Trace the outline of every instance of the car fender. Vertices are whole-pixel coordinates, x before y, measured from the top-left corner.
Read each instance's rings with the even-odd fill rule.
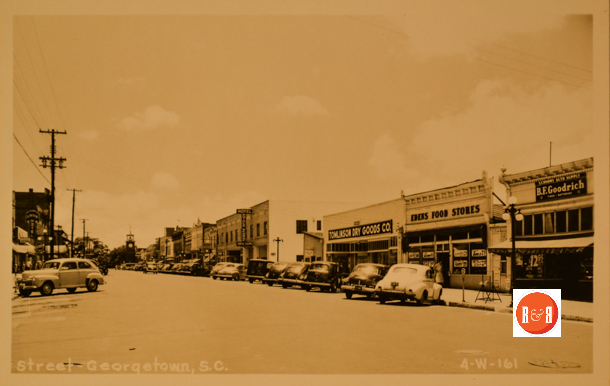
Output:
[[[49,281],[53,282],[54,288],[58,288],[60,287],[59,283],[59,279],[58,275],[50,275],[46,274],[48,275],[34,275],[30,277],[33,281],[34,285],[38,287],[42,286],[44,282]]]
[[[405,288],[405,293],[409,289],[410,289],[414,292],[417,299],[422,299],[423,293],[427,288],[424,283],[420,282],[412,284],[407,284]],[[431,295],[430,293],[429,296]]]
[[[87,274],[87,282],[92,279],[96,279],[98,282],[98,284],[104,284],[103,276],[100,273],[94,272]]]
[[[442,285],[435,283],[433,286],[434,295],[433,299],[436,300],[440,300],[440,297],[442,289]]]

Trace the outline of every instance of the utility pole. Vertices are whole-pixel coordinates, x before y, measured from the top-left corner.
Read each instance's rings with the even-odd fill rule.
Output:
[[[70,257],[73,257],[74,241],[74,218],[75,198],[75,191],[82,192],[82,190],[71,189],[67,189],[68,191],[71,190],[73,191],[73,198],[72,215],[72,219],[71,238],[71,242]]]
[[[65,130],[62,132],[54,130],[50,130],[44,131],[39,129],[39,133],[44,133],[51,134],[52,141],[50,151],[51,149],[51,157],[47,157],[45,156],[39,157],[43,162],[41,166],[44,168],[51,167],[51,201],[52,199],[51,208],[51,222],[50,227],[52,235],[55,239],[54,223],[55,213],[55,168],[64,169],[63,162],[67,160],[63,157],[55,158],[56,145],[55,147],[55,134],[66,134]],[[50,259],[54,259],[54,251],[53,244],[51,244],[51,252]],[[53,242],[56,242],[54,239]]]
[[[83,258],[87,257],[86,256],[86,252],[85,235],[85,221],[88,219],[81,219],[83,222],[83,254]]]
[[[278,238],[272,240],[273,242],[277,242],[277,260],[275,260],[279,262],[279,243],[284,241],[278,237],[280,236],[276,237]]]

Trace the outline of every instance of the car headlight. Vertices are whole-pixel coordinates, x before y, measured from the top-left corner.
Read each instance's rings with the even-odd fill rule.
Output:
[[[266,273],[264,277],[267,278],[269,277],[269,273]]]
[[[306,280],[307,276],[306,274],[302,274],[299,276],[299,280]]]

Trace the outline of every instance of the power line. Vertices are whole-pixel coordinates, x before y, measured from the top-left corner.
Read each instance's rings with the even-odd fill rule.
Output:
[[[42,172],[35,163],[24,148],[19,141],[15,134],[13,132],[13,136],[28,158],[31,161],[35,168],[41,175],[49,184],[51,183],[44,175]]]
[[[37,32],[35,23],[33,17],[31,17],[34,31],[36,38],[36,39],[41,56],[43,63],[43,64],[51,92],[56,110],[60,119],[61,124],[65,131],[65,126],[58,106],[53,87],[50,78],[46,64],[46,59],[45,61],[44,55],[41,48]]]

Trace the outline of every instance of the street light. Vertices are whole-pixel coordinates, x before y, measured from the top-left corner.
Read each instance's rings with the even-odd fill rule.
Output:
[[[516,229],[516,221],[523,221],[523,215],[521,214],[519,209],[516,209],[517,197],[511,196],[508,200],[508,205],[505,209],[505,213],[501,217],[506,221],[510,220],[511,224],[511,238],[512,242],[511,259],[511,277],[510,284],[511,302],[508,307],[513,307],[513,296],[515,276],[515,269],[516,249],[515,245]]]
[[[43,235],[38,237],[38,240],[43,242],[43,262],[47,260],[47,256],[46,247],[49,241],[51,241],[52,243],[53,238],[52,236],[48,236],[47,233],[47,228],[43,229]]]
[[[279,243],[284,241],[278,237],[280,236],[276,237],[278,238],[272,240],[272,241],[277,242],[277,260],[279,263]]]

